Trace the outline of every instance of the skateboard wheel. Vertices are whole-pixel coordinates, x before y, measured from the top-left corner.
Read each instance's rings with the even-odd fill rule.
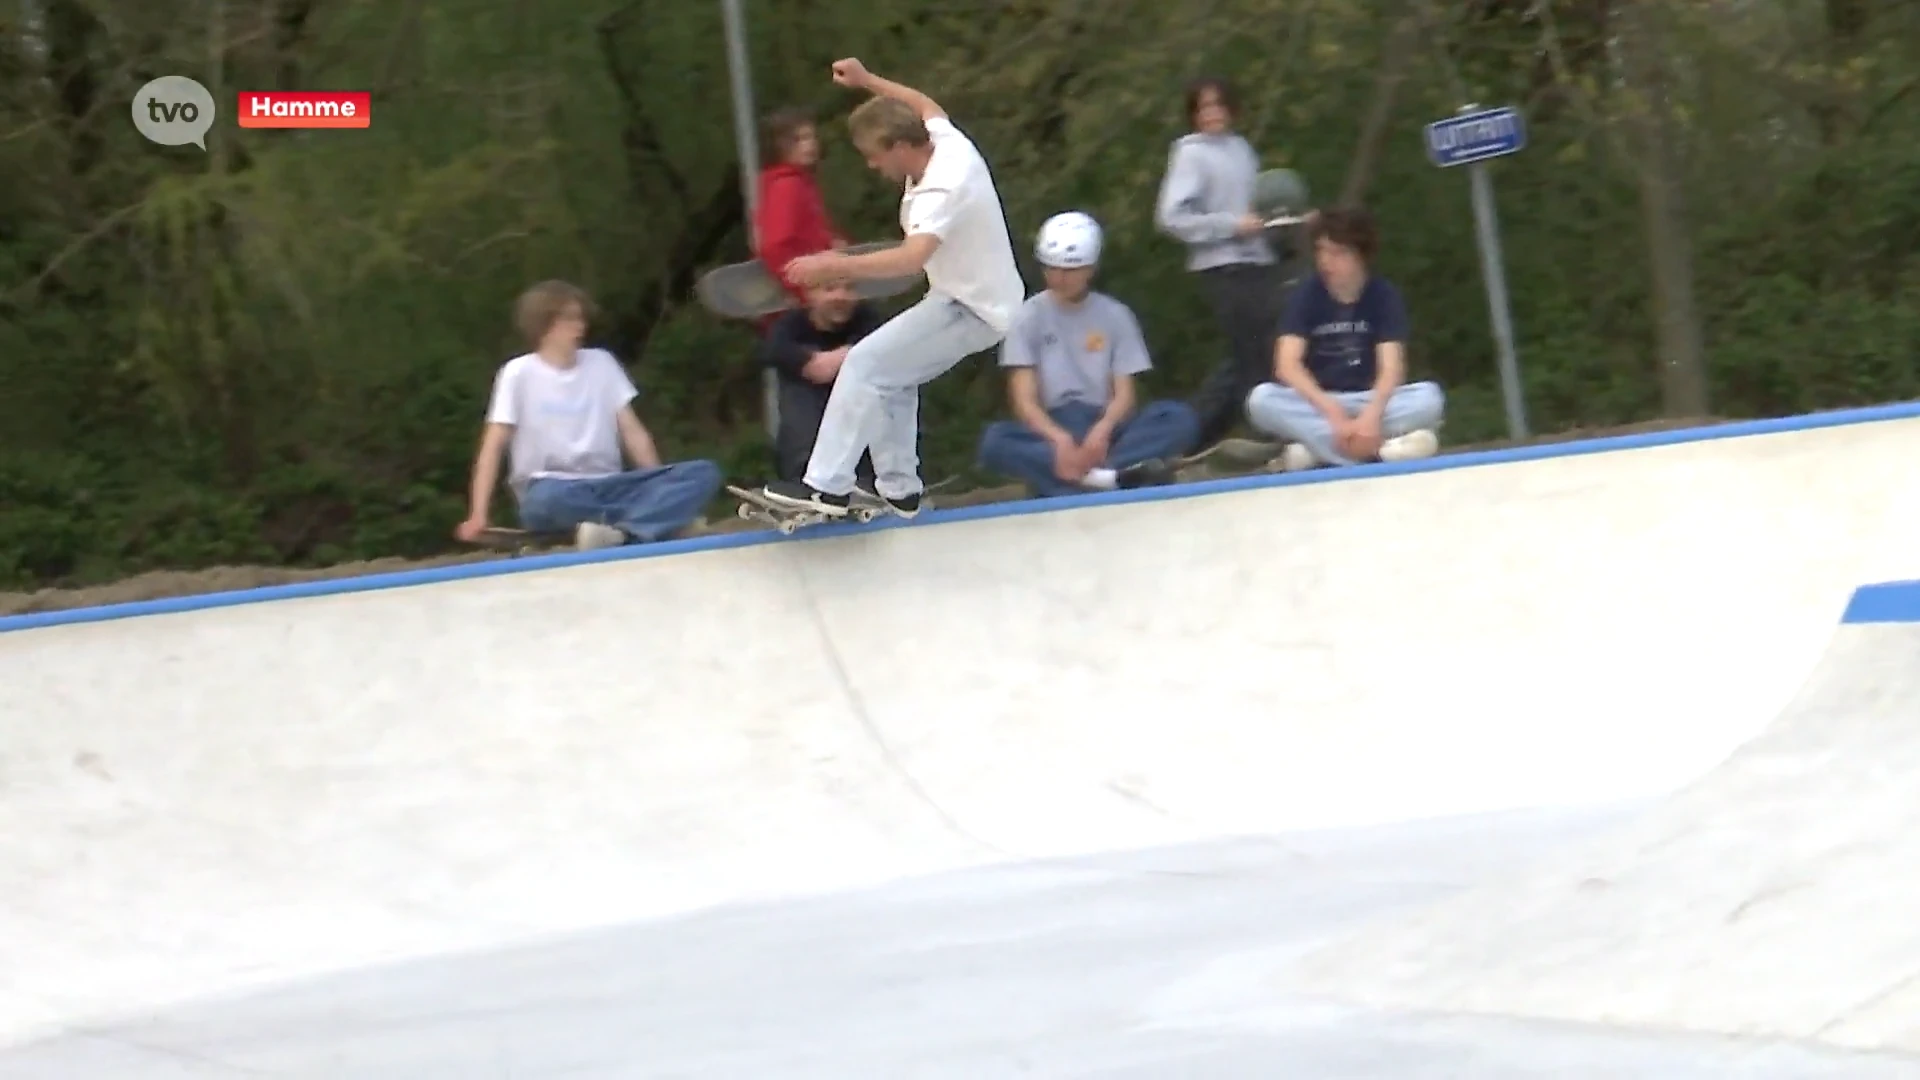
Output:
[[[793,535],[800,526],[799,522],[791,520],[783,520],[778,523],[779,531],[784,535]]]
[[[862,508],[854,511],[853,516],[856,520],[862,523],[867,523],[875,520],[876,514],[874,510],[866,508]]]
[[[751,507],[743,503],[737,507],[737,516],[742,519],[751,520],[754,515]]]

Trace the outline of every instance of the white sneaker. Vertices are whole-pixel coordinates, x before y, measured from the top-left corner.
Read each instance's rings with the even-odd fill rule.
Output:
[[[1289,472],[1307,471],[1316,467],[1319,463],[1309,448],[1300,443],[1289,443],[1284,448],[1279,459],[1282,471]]]
[[[576,527],[575,542],[577,549],[584,551],[620,546],[626,543],[626,534],[617,528],[595,522],[583,522]]]
[[[1381,462],[1394,462],[1421,459],[1433,456],[1437,453],[1439,446],[1437,435],[1431,430],[1421,429],[1384,441],[1379,452]]]

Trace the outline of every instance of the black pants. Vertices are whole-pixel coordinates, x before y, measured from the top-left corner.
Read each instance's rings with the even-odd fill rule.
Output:
[[[784,377],[779,380],[777,397],[778,421],[774,443],[776,474],[779,479],[793,481],[803,480],[831,392],[831,385],[822,385],[798,379]],[[865,487],[872,487],[875,473],[870,453],[863,453],[856,467],[856,482]]]
[[[1282,263],[1264,265],[1237,264],[1200,271],[1197,276],[1213,308],[1219,327],[1228,340],[1228,356],[1203,382],[1190,401],[1199,423],[1195,452],[1221,441],[1244,416],[1247,397],[1256,386],[1273,378],[1274,354],[1286,291],[1286,273]]]

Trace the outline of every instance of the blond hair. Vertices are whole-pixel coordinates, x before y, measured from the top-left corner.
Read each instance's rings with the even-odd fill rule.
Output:
[[[549,280],[535,284],[523,292],[515,303],[515,326],[531,348],[538,348],[546,335],[570,306],[578,305],[583,317],[591,320],[593,309],[591,298],[584,289],[562,280]]]
[[[848,118],[849,132],[856,146],[864,150],[887,150],[897,145],[926,146],[930,141],[930,136],[922,119],[911,106],[894,98],[876,97],[865,102],[852,111]]]

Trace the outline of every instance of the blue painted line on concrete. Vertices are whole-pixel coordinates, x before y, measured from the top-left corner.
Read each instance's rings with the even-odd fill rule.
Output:
[[[785,537],[771,531],[729,534],[587,552],[570,552],[101,606],[0,617],[0,633],[38,628],[193,611],[289,599],[319,597],[432,584],[631,559],[654,558],[775,543],[802,542],[862,532],[1068,511],[1093,507],[1193,498],[1224,493],[1309,484],[1346,482],[1397,475],[1479,467],[1920,418],[1920,401],[1787,417],[1447,455],[1412,462],[1382,463],[1304,473],[1249,476],[1167,486],[930,511],[911,523],[889,518],[864,525],[828,526]]]
[[[1841,621],[1842,625],[1920,623],[1920,581],[1899,581],[1868,585],[1856,589],[1843,613]]]

